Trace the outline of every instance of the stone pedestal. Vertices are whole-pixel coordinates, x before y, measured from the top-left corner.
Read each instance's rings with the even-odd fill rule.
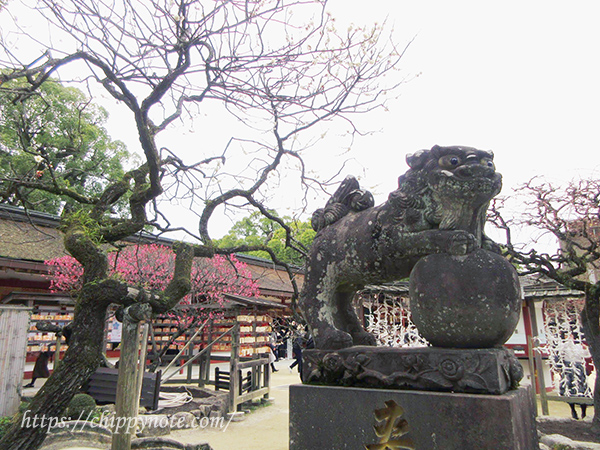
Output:
[[[459,349],[429,347],[419,348],[403,348],[357,346],[338,350],[304,350],[303,355],[303,381],[308,384],[396,389],[425,390],[488,394],[503,394],[518,385],[523,375],[522,367],[512,352],[505,348]]]
[[[539,448],[530,392],[525,387],[500,395],[491,395],[324,386],[294,385],[290,387],[290,450],[318,449],[323,450],[375,450],[394,449],[439,450],[484,450],[488,449],[533,450]]]

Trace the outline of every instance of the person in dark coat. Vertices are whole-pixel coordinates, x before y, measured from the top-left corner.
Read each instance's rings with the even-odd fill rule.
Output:
[[[293,355],[295,359],[294,363],[290,366],[290,370],[297,365],[301,380],[303,381],[302,362],[302,353],[303,349],[310,349],[314,348],[314,342],[312,337],[308,337],[308,341],[304,338],[299,338],[294,341],[293,348]]]
[[[303,338],[299,337],[293,341],[293,358],[296,360],[289,366],[290,370],[297,366],[298,366],[298,370],[301,375],[302,371],[302,356]]]
[[[39,378],[48,378],[50,374],[48,367],[48,363],[53,354],[52,350],[44,350],[46,351],[41,351],[36,360],[32,374],[32,382],[24,386],[27,388],[34,387],[35,381]]]

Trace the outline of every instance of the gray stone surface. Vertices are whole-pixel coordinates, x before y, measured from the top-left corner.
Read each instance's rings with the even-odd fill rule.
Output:
[[[95,423],[82,421],[63,422],[63,426],[51,428],[40,450],[61,450],[71,448],[96,448],[102,450],[110,450],[112,442],[112,433],[110,429]],[[153,435],[144,434],[145,437],[140,437],[132,440],[132,450],[212,450],[209,444],[205,443],[193,444],[185,444],[174,440]],[[150,433],[163,433],[166,428],[160,427],[153,427],[146,420],[147,430],[151,430]],[[164,418],[165,423],[170,422],[166,415],[156,416],[145,416],[148,420],[152,420],[157,417]]]
[[[236,422],[240,422],[246,420],[247,416],[247,412],[240,411],[238,412],[227,413],[226,417],[226,421]]]
[[[433,254],[422,258],[415,266],[410,275],[410,307],[413,320],[420,334],[434,346],[452,348],[489,348],[502,346],[513,333],[518,322],[522,302],[520,285],[516,270],[503,256],[483,249],[479,249],[467,255]]]
[[[138,426],[137,437],[152,437],[168,435],[171,431],[171,422],[168,416],[164,414],[156,414],[154,415],[146,415],[138,416],[137,422]]]
[[[197,426],[196,416],[190,412],[180,412],[173,414],[170,418],[171,425],[171,429],[187,429],[192,428]]]
[[[109,448],[112,441],[112,432],[107,428],[95,423],[84,421],[66,421],[60,426],[51,428],[47,435],[41,448],[44,450],[56,450],[68,448],[69,443],[77,442],[81,445],[87,445],[91,448],[98,448],[100,449]]]
[[[309,327],[317,349],[336,349],[359,345],[375,345],[375,338],[365,331],[353,307],[354,293],[367,284],[383,283],[408,277],[413,267],[422,256],[438,253],[449,253],[453,255],[465,255],[479,248],[499,250],[483,233],[488,203],[501,189],[501,175],[494,170],[493,153],[462,146],[441,147],[435,146],[429,150],[423,150],[406,157],[410,169],[398,179],[398,188],[389,195],[387,203],[373,207],[373,197],[361,188],[355,178],[347,177],[324,207],[313,214],[312,224],[317,233],[308,256],[303,288],[298,304]]]
[[[523,375],[522,367],[512,352],[504,348],[484,349],[455,349],[428,347],[424,348],[402,348],[357,346],[336,351],[318,350],[304,350],[303,355],[303,381],[309,384],[319,384],[394,389],[411,389],[493,394],[502,394],[517,386]]]
[[[200,419],[205,416],[204,415],[203,410],[199,409],[197,409],[189,411],[194,415],[196,419]]]
[[[205,443],[195,444],[185,444],[166,438],[157,438],[154,437],[150,438],[133,439],[131,449],[134,450],[212,450],[209,444]]]
[[[290,450],[318,449],[323,450],[372,450],[385,448],[384,443],[389,442],[392,449],[440,450],[479,450],[488,449],[533,450],[539,447],[530,393],[524,388],[498,396],[415,391],[409,391],[322,386],[294,385],[290,387]],[[388,437],[397,443],[393,447]],[[380,427],[378,437],[375,426]]]
[[[553,449],[557,448],[567,450],[600,450],[600,444],[594,443],[575,441],[562,435],[556,434],[551,435],[545,435],[541,437],[540,442],[549,448]]]

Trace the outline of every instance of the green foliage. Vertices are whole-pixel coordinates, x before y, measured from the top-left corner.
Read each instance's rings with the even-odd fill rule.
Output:
[[[252,400],[243,404],[245,409],[250,410],[248,411],[253,412],[265,407],[269,406],[269,403],[262,401],[256,401]]]
[[[123,175],[124,171],[123,165],[132,158],[121,141],[113,141],[103,126],[108,116],[106,110],[91,103],[81,91],[75,88],[63,86],[55,81],[45,82],[35,94],[17,97],[15,92],[26,83],[21,80],[15,80],[3,84],[0,94],[0,179],[52,184],[73,190],[80,194],[91,195],[100,193],[107,184],[109,179]],[[23,187],[15,188],[15,184],[6,183],[9,189],[1,194],[0,201],[14,203],[20,202],[32,208],[54,214],[58,213],[62,204],[71,201],[67,198]]]
[[[274,232],[272,237],[268,242],[268,246],[273,249],[280,259],[288,263],[300,266],[304,264],[304,257],[297,251],[285,245],[286,239],[285,230],[281,227]],[[316,233],[312,228],[309,222],[303,222],[295,221],[289,224],[293,231],[293,236],[296,241],[300,243],[306,248],[310,248],[315,237]]]
[[[293,249],[286,246],[286,234],[284,228],[260,214],[259,212],[255,212],[248,217],[242,219],[234,224],[228,233],[222,238],[215,241],[219,247],[234,247],[242,245],[266,245],[272,249],[280,260],[289,264],[300,265],[304,265],[304,258],[300,253]],[[283,217],[284,221],[292,230],[293,238],[309,249],[316,234],[309,222],[304,222],[292,220],[288,217]],[[269,258],[269,254],[264,251],[246,252],[251,255],[265,258]]]
[[[5,435],[12,423],[12,417],[0,417],[0,440]]]
[[[91,418],[96,410],[97,405],[94,399],[87,394],[81,393],[75,395],[72,399],[67,408],[65,412],[65,415],[73,420],[77,420],[80,419],[85,420],[89,417]]]
[[[19,412],[23,413],[29,409],[30,401],[31,400],[24,400],[26,401],[22,401],[19,406]]]
[[[89,239],[96,244],[101,244],[101,233],[98,221],[90,217],[89,212],[83,209],[78,209],[78,210],[68,213],[64,218],[61,224],[60,228],[63,232],[73,226],[77,226],[81,230],[82,230]]]
[[[5,416],[0,418],[0,438],[1,440],[10,427],[15,416],[11,417],[12,416]],[[30,402],[29,400],[25,401],[22,401],[19,406],[19,413],[24,413],[29,408]]]

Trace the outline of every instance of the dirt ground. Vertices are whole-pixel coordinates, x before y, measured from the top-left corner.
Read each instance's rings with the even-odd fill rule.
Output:
[[[591,422],[588,420],[571,420],[567,421],[560,421],[538,422],[538,430],[544,434],[559,434],[567,437],[575,441],[600,443],[600,436],[594,434],[590,432],[590,428]]]
[[[272,374],[271,404],[267,406],[257,407],[240,422],[225,422],[216,427],[207,426],[188,430],[174,431],[167,437],[181,442],[193,444],[208,442],[214,450],[229,450],[233,449],[248,450],[288,450],[289,434],[289,385],[300,383],[300,379],[296,368],[291,373],[288,367],[293,360],[283,360],[276,363],[279,372]],[[549,419],[539,421],[538,430],[545,434],[559,434],[576,441],[600,443],[600,436],[594,435],[590,432],[591,418],[595,412],[592,406],[588,407],[586,420],[575,420],[571,418],[571,412],[567,403],[552,401],[549,404]],[[39,388],[28,390],[27,394],[32,395]],[[538,400],[538,412],[541,416],[541,407]],[[580,409],[576,407],[579,414]]]
[[[567,437],[575,441],[600,443],[600,435],[591,433],[591,420],[594,414],[594,409],[592,405],[587,407],[587,415],[585,419],[576,420],[571,418],[571,411],[569,405],[563,402],[549,401],[549,416],[548,420],[542,416],[538,423],[538,430],[544,434],[559,434]],[[577,415],[581,414],[580,406],[576,406]],[[541,407],[538,400],[538,411],[541,415]]]
[[[271,394],[272,404],[268,406],[259,407],[246,415],[244,420],[239,422],[231,421],[222,428],[209,426],[202,429],[194,429],[171,432],[169,438],[185,443],[197,443],[208,442],[214,450],[230,450],[234,449],[247,450],[288,450],[289,434],[289,385],[301,383],[296,367],[291,374],[288,367],[293,360],[282,360],[275,363],[279,371],[272,374]]]
[[[289,385],[299,383],[300,379],[296,370],[291,374],[288,368],[291,360],[283,360],[275,363],[279,371],[272,375],[272,387],[270,397],[274,400],[270,406],[261,407],[246,415],[245,421],[237,422],[232,422],[227,426],[222,428],[209,428],[172,432],[170,438],[187,443],[195,443],[208,442],[214,450],[229,450],[233,449],[254,450],[288,450],[289,434]],[[549,405],[549,412],[552,420],[540,422],[538,429],[545,434],[560,434],[576,441],[595,442],[600,444],[600,436],[594,436],[589,430],[594,411],[593,407],[588,407],[586,420],[572,420],[570,409],[566,403],[551,401]],[[541,415],[541,407],[538,401],[538,410]]]

